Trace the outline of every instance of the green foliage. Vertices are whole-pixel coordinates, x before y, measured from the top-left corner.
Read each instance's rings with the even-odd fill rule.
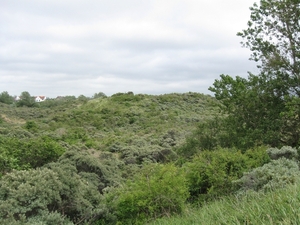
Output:
[[[300,61],[299,35],[300,29],[299,25],[300,11],[299,1],[295,0],[260,0],[260,4],[254,3],[253,7],[250,8],[251,12],[251,19],[248,23],[248,28],[237,34],[245,40],[241,43],[252,51],[252,60],[259,61],[261,62],[260,68],[261,68],[263,72],[276,77],[280,76],[282,79],[278,88],[273,91],[282,96],[289,94],[288,92],[295,94],[299,97],[300,92],[299,87]]]
[[[14,102],[14,98],[12,96],[11,97],[7,91],[3,91],[0,95],[0,102],[7,104],[12,104]]]
[[[112,191],[109,195],[108,200],[116,214],[117,218],[117,224],[143,224],[147,221],[164,216],[169,216],[175,213],[181,213],[185,207],[184,203],[188,197],[188,193],[187,184],[184,173],[173,165],[171,164],[164,165],[156,164],[151,164],[142,168],[140,172],[136,175],[132,181],[128,181],[125,185]]]
[[[277,160],[273,160],[269,163],[264,165],[261,167],[256,168],[250,172],[245,173],[240,179],[236,181],[240,191],[249,190],[249,189],[257,191],[260,190],[270,190],[281,187],[285,187],[287,184],[294,183],[298,180],[300,175],[298,163],[292,160],[287,159],[283,157]]]
[[[300,98],[295,96],[291,96],[288,100],[286,104],[286,111],[281,113],[282,118],[284,122],[284,123],[283,127],[286,128],[281,131],[281,142],[285,144],[289,144],[292,146],[300,146]]]
[[[299,129],[291,129],[299,125],[299,108],[298,106],[300,93],[299,84],[300,65],[299,30],[300,7],[298,1],[284,0],[285,1],[273,0],[261,0],[259,5],[255,3],[251,9],[251,18],[248,24],[248,28],[237,34],[245,40],[241,43],[252,51],[252,59],[261,63],[258,67],[260,68],[260,75],[249,74],[248,79],[242,78],[237,76],[235,79],[227,75],[221,75],[221,80],[216,80],[210,90],[215,93],[216,98],[222,102],[225,107],[222,108],[227,115],[225,127],[228,133],[233,140],[234,146],[246,149],[255,145],[266,144],[274,147],[283,145],[298,146],[299,142]]]
[[[47,163],[57,160],[65,151],[65,149],[58,143],[46,136],[44,136],[39,138],[33,139],[26,141],[21,141],[23,142],[23,146],[19,148],[19,162],[22,164],[28,164],[33,168],[39,167],[44,165]]]
[[[298,183],[294,185],[289,185],[285,188],[265,193],[263,192],[248,192],[244,195],[227,197],[217,201],[209,203],[200,208],[189,209],[185,214],[168,218],[159,219],[149,224],[150,225],[171,225],[210,224],[228,225],[227,224],[245,225],[249,224],[254,225],[271,225],[278,224],[285,225],[298,224],[300,220],[300,200],[299,196],[300,190],[300,184]]]
[[[0,157],[1,175],[4,177],[18,173],[12,169],[28,171],[22,178],[23,182],[27,182],[26,176],[31,176],[32,171],[48,169],[56,174],[60,183],[57,193],[60,198],[56,199],[49,205],[30,214],[23,207],[17,212],[20,218],[11,217],[3,219],[3,223],[16,224],[44,223],[55,224],[66,223],[89,224],[113,224],[118,220],[125,223],[131,220],[144,222],[163,216],[182,212],[189,194],[185,174],[181,169],[169,164],[143,168],[146,163],[168,163],[177,159],[177,155],[173,150],[184,142],[186,136],[195,130],[195,124],[201,121],[205,121],[217,115],[216,109],[217,101],[212,97],[196,93],[170,94],[156,96],[125,93],[105,98],[89,99],[84,103],[78,99],[71,97],[52,99],[40,103],[34,108],[1,104],[1,116],[3,120],[0,130]],[[126,209],[117,206],[130,204],[129,196],[135,196],[134,191],[135,186],[142,192],[135,197],[143,210],[136,215],[132,213],[125,216]],[[151,178],[151,186],[146,188],[144,183],[148,173]],[[106,203],[102,199],[103,192],[112,197]],[[11,197],[9,201],[16,202],[20,201]],[[138,206],[132,206],[133,210],[139,210]],[[130,181],[122,186],[126,179]],[[210,126],[205,129],[210,133]],[[27,208],[33,207],[29,202]],[[33,187],[37,184],[30,181]],[[39,193],[36,198],[39,202]]]
[[[73,149],[68,151],[63,155],[62,155],[58,161],[58,163],[63,164],[69,164],[75,167],[78,172],[83,173],[92,173],[96,174],[99,178],[99,182],[98,187],[99,191],[103,192],[103,189],[109,186],[114,186],[122,181],[120,174],[120,170],[124,164],[109,153],[97,153],[100,155],[98,159],[92,155],[88,152],[80,150]]]
[[[23,139],[7,137],[0,137],[0,145],[1,143],[0,152],[0,173],[4,174],[8,172],[13,169],[23,169],[34,168],[42,166],[48,163],[56,160],[65,152],[65,148],[63,148],[60,144],[46,136],[29,139]]]
[[[62,225],[74,225],[74,223],[72,222],[67,218],[61,214],[57,212],[49,212],[43,211],[37,216],[32,217],[28,218],[27,222],[17,222],[17,224],[24,225],[53,225],[57,224]],[[10,220],[10,224],[12,224],[11,222]]]
[[[240,77],[234,79],[227,75],[221,75],[221,79],[214,82],[213,87],[208,88],[215,93],[216,98],[223,103],[222,111],[228,115],[223,121],[223,129],[231,139],[229,145],[244,149],[247,149],[261,144],[265,144],[273,146],[278,146],[280,143],[280,132],[282,128],[283,122],[281,118],[281,113],[285,106],[284,100],[280,97],[276,96],[271,92],[265,90],[270,88],[271,82],[268,82],[263,75],[257,76],[250,74],[248,80]]]
[[[30,92],[25,91],[21,93],[20,100],[17,101],[17,106],[20,107],[24,106],[31,107],[35,107],[36,105],[34,98],[28,93]]]
[[[248,170],[252,167],[259,166],[268,161],[265,150],[261,149],[256,149],[256,157],[252,157],[254,152],[247,152],[243,154],[239,151],[232,149],[219,149],[215,151],[203,151],[194,157],[192,161],[185,164],[183,166],[187,172],[187,178],[189,182],[189,189],[191,197],[190,200],[203,205],[203,201],[209,200],[222,195],[228,195],[234,191],[234,186],[232,182],[242,176],[244,172]]]
[[[99,93],[95,93],[93,96],[94,100],[96,98],[106,98],[107,96],[102,92],[97,92]]]
[[[46,166],[58,174],[61,182],[60,191],[61,201],[56,201],[55,205],[51,206],[53,211],[57,211],[71,219],[74,222],[81,223],[89,221],[90,222],[94,221],[94,218],[101,217],[105,212],[105,207],[102,203],[102,197],[99,191],[99,187],[101,187],[101,182],[100,177],[96,173],[88,172],[82,172],[77,169],[72,163],[67,161],[64,161],[60,163],[52,163]]]
[[[23,220],[28,217],[39,214],[39,212],[48,210],[48,206],[50,206],[58,203],[61,199],[59,192],[62,185],[61,181],[59,179],[58,174],[48,169],[36,169],[38,170],[22,171],[15,171],[4,176],[2,178],[0,182],[0,217],[3,223],[6,221],[15,220]]]
[[[99,165],[101,164],[92,157],[87,155],[80,160],[80,156],[70,152],[62,158],[59,162],[47,164],[45,168],[25,171],[14,171],[2,177],[0,184],[0,210],[1,222],[5,224],[13,222],[25,222],[29,224],[30,221],[43,222],[46,224],[54,224],[49,221],[62,221],[67,224],[70,220],[77,224],[82,224],[87,222],[92,223],[97,219],[104,217],[107,211],[102,202],[102,196],[100,192],[103,188],[103,183],[108,179],[103,168],[100,172]],[[94,164],[98,162],[98,167]]]
[[[37,131],[38,126],[37,125],[34,121],[27,121],[25,125],[25,128],[28,130],[33,131]]]
[[[296,149],[289,146],[284,146],[280,149],[276,148],[269,148],[267,151],[268,154],[271,159],[275,160],[283,157],[287,159],[291,159],[297,160],[299,156],[298,155],[298,151]]]
[[[83,95],[79,95],[81,96],[77,96],[79,97],[77,98],[79,102],[83,103],[87,103],[89,99],[85,96]]]
[[[224,118],[216,117],[202,122],[198,125],[196,130],[190,135],[186,138],[185,143],[177,148],[177,151],[183,158],[188,159],[192,158],[196,154],[204,150],[214,150],[220,147],[228,147],[232,146],[233,141],[229,136],[225,129]]]

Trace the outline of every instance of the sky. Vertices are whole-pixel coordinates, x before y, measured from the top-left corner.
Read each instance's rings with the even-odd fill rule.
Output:
[[[89,0],[0,0],[0,92],[6,91],[11,95],[19,95],[24,91],[28,91],[32,96],[43,95],[51,98],[68,95],[92,97],[96,93],[102,92],[109,96],[116,93],[132,91],[136,94],[154,94],[196,92],[213,95],[208,89],[221,74],[246,77],[248,71],[253,72],[257,71],[255,63],[249,60],[251,52],[240,45],[241,37],[237,37],[236,33],[247,28],[247,22],[250,18],[250,12],[249,7],[253,6],[254,0]]]

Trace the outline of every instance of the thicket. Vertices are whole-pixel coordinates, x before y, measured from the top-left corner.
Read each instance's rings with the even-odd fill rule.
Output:
[[[184,164],[183,167],[186,171],[186,174],[188,181],[190,197],[190,202],[200,205],[210,200],[214,200],[218,197],[231,194],[236,191],[236,187],[234,181],[242,177],[244,172],[249,171],[255,168],[262,166],[270,161],[265,147],[261,147],[254,150],[249,150],[243,153],[234,149],[220,149],[213,151],[205,150],[194,156],[192,160]]]
[[[108,97],[101,92],[95,94],[93,98],[69,96],[35,104],[28,92],[23,92],[20,102],[8,105],[9,97],[7,92],[1,93],[0,146],[0,222],[4,224],[145,224],[162,217],[171,217],[176,214],[185,215],[191,207],[199,206],[205,213],[200,215],[201,220],[186,220],[193,223],[222,224],[255,224],[296,223],[300,218],[297,210],[300,206],[295,190],[299,189],[299,100],[299,5],[297,1],[260,0],[260,5],[255,4],[250,8],[251,14],[247,29],[237,34],[244,39],[243,44],[252,51],[252,59],[259,62],[260,72],[256,75],[249,73],[248,78],[221,75],[220,80],[216,80],[210,90],[215,93],[215,98],[197,93],[169,94],[155,96],[129,93],[118,93]],[[291,197],[282,195],[286,189]],[[263,202],[253,201],[262,196]],[[286,219],[288,214],[294,215],[292,219]],[[272,205],[272,201],[276,203],[276,210]],[[272,209],[268,211],[264,204]],[[261,217],[262,212],[268,213]]]
[[[118,163],[111,160],[107,162],[107,157],[101,157],[97,159],[89,154],[77,149],[72,149],[63,154],[57,162],[49,163],[42,167],[36,169],[24,170],[19,171],[15,170],[3,176],[0,182],[0,215],[2,224],[21,224],[26,223],[30,224],[31,221],[38,221],[47,224],[84,224],[93,224],[101,218],[105,217],[109,211],[102,194],[105,187],[112,187],[122,181],[120,173],[120,167],[123,163]]]
[[[133,178],[129,180],[123,185],[110,191],[107,198],[107,205],[111,207],[111,211],[115,216],[115,221],[110,221],[110,224],[144,224],[148,221],[165,216],[170,216],[174,214],[180,214],[185,208],[185,203],[189,195],[187,183],[184,172],[179,168],[172,164],[150,164],[143,167]]]
[[[148,221],[154,218],[182,212],[189,194],[184,173],[181,169],[173,164],[161,165],[156,163],[169,163],[177,159],[177,155],[173,148],[180,145],[188,134],[194,129],[194,123],[215,114],[215,100],[211,97],[196,93],[172,94],[158,96],[138,95],[131,93],[119,93],[111,97],[101,97],[84,101],[72,98],[49,100],[39,103],[37,107],[20,107],[5,104],[1,105],[1,127],[0,131],[1,151],[1,177],[0,185],[4,193],[1,198],[2,214],[2,223],[18,224],[43,223],[58,224],[87,223],[94,224],[98,223],[113,224],[117,221],[130,221],[118,206],[129,199],[125,195],[135,192],[132,188],[141,185],[140,189],[146,192],[137,198],[139,202],[151,203],[149,207],[145,203],[144,208],[137,218],[131,213],[132,221]],[[151,176],[153,188],[147,189],[142,185],[146,172],[145,164],[148,164],[148,171]],[[109,201],[105,199],[113,193],[124,193],[120,198]],[[177,183],[172,181],[176,175],[184,182],[174,189]],[[47,187],[49,182],[56,186],[52,189],[46,189],[45,194],[41,191]],[[158,203],[163,199],[167,200],[163,206]],[[159,192],[162,199],[156,199]],[[163,181],[163,185],[154,183]],[[174,193],[167,193],[172,189]]]
[[[190,204],[203,207],[211,202],[226,196],[251,190],[272,190],[296,182],[299,175],[297,164],[299,159],[297,149],[289,147],[278,148],[258,147],[241,151],[236,148],[220,148],[218,143],[212,149],[197,144],[187,146],[193,135],[184,142],[186,136],[194,132],[199,132],[189,118],[197,118],[198,108],[204,113],[196,119],[204,129],[198,135],[204,143],[217,130],[211,130],[210,124],[214,121],[210,114],[218,115],[216,109],[218,103],[208,97],[191,93],[179,95],[150,96],[142,95],[135,97],[131,94],[125,93],[113,97],[93,99],[83,104],[75,100],[64,109],[63,104],[53,107],[51,111],[46,107],[35,111],[31,108],[15,108],[10,106],[3,108],[1,132],[1,169],[2,177],[0,181],[0,209],[2,224],[32,224],[36,223],[57,224],[144,224],[162,217],[171,217],[177,214],[184,215]],[[127,123],[105,125],[107,131],[97,129],[93,124],[99,117],[104,121],[110,121],[109,116],[116,116]],[[195,114],[185,111],[179,104],[194,108]],[[170,123],[161,115],[166,112],[174,116],[167,119]],[[160,131],[151,127],[163,123]],[[133,124],[128,118],[137,116]],[[201,107],[208,104],[208,112]],[[99,147],[98,142],[106,143]],[[148,129],[153,129],[150,133]]]
[[[9,172],[13,169],[24,169],[35,168],[40,167],[50,162],[55,161],[65,152],[65,148],[64,148],[58,143],[50,138],[46,136],[27,138],[19,139],[21,138],[8,137],[4,137],[0,136],[0,176]]]

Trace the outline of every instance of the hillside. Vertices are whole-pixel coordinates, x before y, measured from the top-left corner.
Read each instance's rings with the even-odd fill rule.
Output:
[[[270,196],[279,188],[283,188],[288,184],[298,184],[300,175],[298,150],[291,147],[272,148],[262,145],[247,149],[241,149],[234,147],[222,147],[222,144],[230,143],[231,138],[223,123],[224,116],[219,113],[221,104],[211,96],[191,92],[182,94],[147,95],[128,93],[118,93],[110,97],[102,96],[91,99],[81,96],[77,98],[70,96],[59,99],[50,99],[30,107],[20,107],[16,104],[0,104],[0,223],[17,225],[46,224],[143,224],[157,220],[153,224],[183,224],[187,221],[199,223],[205,218],[205,224],[222,223],[208,216],[216,217],[219,211],[225,211],[233,207],[244,207],[242,214],[260,205],[253,200],[247,205],[252,193],[267,193],[266,201],[271,204]],[[238,213],[235,218],[224,216],[222,221],[243,221]],[[254,222],[256,211],[248,217]],[[275,221],[283,221],[283,214],[277,217]],[[283,205],[282,211],[290,209]],[[162,217],[168,217],[169,219],[156,220]],[[211,209],[216,208],[217,212]]]
[[[182,144],[188,134],[195,129],[198,122],[213,117],[217,112],[216,107],[217,101],[210,96],[197,93],[173,94],[168,94],[156,96],[148,95],[135,95],[132,93],[119,93],[110,97],[91,99],[83,101],[79,99],[55,100],[49,100],[45,102],[41,102],[37,108],[17,107],[1,104],[1,115],[2,121],[0,133],[2,137],[35,138],[46,136],[58,142],[63,146],[66,144],[89,150],[97,155],[99,151],[105,151],[117,153],[126,161],[137,162],[137,158],[143,154],[145,158],[152,152],[159,152],[166,149],[171,149]]]

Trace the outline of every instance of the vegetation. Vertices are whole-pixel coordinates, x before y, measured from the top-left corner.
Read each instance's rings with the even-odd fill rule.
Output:
[[[259,62],[260,73],[256,75],[250,73],[248,79],[240,77],[233,78],[227,75],[221,75],[221,80],[216,80],[210,90],[215,93],[215,97],[223,103],[222,108],[228,116],[225,120],[227,131],[234,140],[234,144],[243,148],[248,148],[258,144],[267,144],[273,146],[281,146],[286,145],[295,146],[299,146],[299,125],[299,97],[300,91],[299,87],[300,61],[299,21],[300,9],[298,1],[286,0],[282,1],[274,0],[261,0],[259,5],[255,4],[250,8],[251,12],[251,19],[248,23],[248,28],[237,34],[243,38],[243,46],[248,47],[252,52],[251,60]],[[296,129],[292,132],[289,131],[295,127]]]
[[[215,93],[215,97],[198,93],[168,94],[158,96],[129,93],[117,93],[109,97],[100,91],[91,98],[83,96],[67,96],[36,103],[28,92],[22,92],[20,100],[16,101],[5,91],[0,94],[0,224],[186,224],[298,224],[300,209],[299,132],[299,17],[299,2],[291,0],[262,0],[251,8],[251,18],[247,29],[237,34],[244,39],[243,45],[252,51],[252,59],[259,62],[260,73],[256,75],[250,73],[248,78],[221,76],[220,80],[216,80],[210,90]]]
[[[164,165],[158,164],[148,165],[143,168],[141,172],[136,175],[133,180],[129,180],[125,185],[117,188],[109,193],[108,204],[113,206],[111,210],[115,212],[117,219],[117,224],[145,224],[146,220],[172,215],[176,213],[180,213],[184,210],[186,201],[189,195],[185,174],[178,168],[171,164]]]
[[[284,188],[275,190],[275,191],[265,193],[261,192],[248,192],[244,195],[226,197],[218,201],[207,203],[203,207],[199,208],[188,209],[183,216],[176,216],[169,218],[158,219],[148,225],[179,225],[202,224],[236,224],[240,225],[247,224],[259,225],[264,224],[282,224],[286,225],[291,224],[298,224],[300,220],[300,207],[299,209],[300,201],[299,195],[300,187],[300,183],[289,185]]]

